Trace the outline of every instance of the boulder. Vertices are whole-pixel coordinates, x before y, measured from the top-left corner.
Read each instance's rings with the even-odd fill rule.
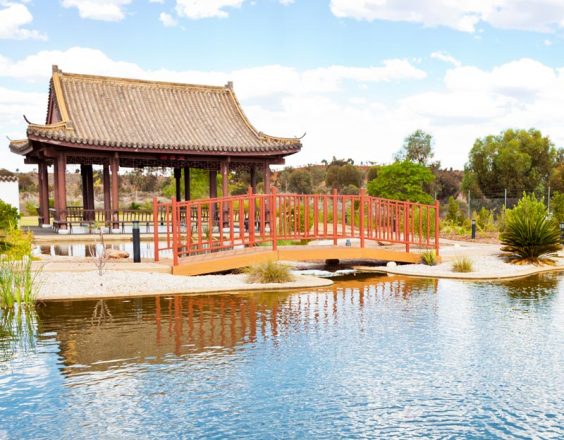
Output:
[[[107,251],[107,258],[112,259],[125,259],[129,258],[129,253],[125,251],[111,249]]]

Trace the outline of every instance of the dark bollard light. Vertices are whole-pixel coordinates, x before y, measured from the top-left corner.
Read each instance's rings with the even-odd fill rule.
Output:
[[[132,231],[133,247],[133,259],[134,263],[140,263],[141,261],[140,248],[140,236],[139,221],[133,221]]]
[[[473,240],[476,239],[476,220],[474,219],[472,220],[471,233],[471,237]]]

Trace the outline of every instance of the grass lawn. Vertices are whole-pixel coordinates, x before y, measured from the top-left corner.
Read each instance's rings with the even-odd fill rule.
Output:
[[[22,216],[20,220],[20,226],[37,226],[38,224],[38,217],[36,216]]]

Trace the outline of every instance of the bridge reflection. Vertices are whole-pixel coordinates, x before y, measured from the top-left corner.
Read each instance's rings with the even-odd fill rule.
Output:
[[[159,297],[122,300],[67,302],[48,303],[40,312],[41,334],[56,335],[65,373],[71,374],[87,370],[105,370],[129,363],[164,363],[171,357],[189,356],[210,351],[223,351],[227,354],[260,340],[270,342],[275,346],[283,339],[295,333],[307,333],[328,334],[334,326],[363,318],[366,309],[376,302],[391,301],[408,301],[420,291],[437,291],[437,280],[384,277],[370,282],[352,280],[340,282],[329,288],[300,293],[278,292],[246,294]]]

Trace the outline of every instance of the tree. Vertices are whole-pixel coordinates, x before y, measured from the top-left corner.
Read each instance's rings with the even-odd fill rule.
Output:
[[[379,171],[378,178],[373,180],[368,183],[368,193],[372,196],[423,203],[430,203],[434,200],[429,194],[424,191],[424,186],[430,184],[435,178],[432,172],[427,168],[420,164],[406,160],[404,161],[397,161],[390,165],[382,166]]]
[[[418,129],[406,138],[402,147],[395,157],[397,161],[405,161],[405,160],[417,163],[423,165],[427,165],[434,154],[432,150],[432,135],[429,134],[420,129]]]
[[[472,184],[476,184],[480,191],[487,196],[494,194],[499,195],[503,194],[504,189],[513,194],[525,192],[543,192],[557,163],[558,152],[548,137],[543,137],[539,130],[517,130],[509,129],[497,135],[490,135],[476,140],[469,154],[469,160],[465,167],[465,175],[462,187],[467,191]]]
[[[334,188],[341,190],[349,185],[353,185],[359,188],[362,182],[362,172],[351,163],[345,163],[341,165],[330,165],[328,168],[326,178],[326,184],[328,188]]]
[[[294,170],[289,177],[289,188],[292,193],[303,194],[312,194],[312,179],[310,173],[304,168]]]

